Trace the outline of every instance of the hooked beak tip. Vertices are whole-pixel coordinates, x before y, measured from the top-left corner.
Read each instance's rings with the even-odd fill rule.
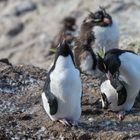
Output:
[[[104,20],[104,23],[109,24],[111,23],[111,20],[107,18],[104,18],[103,22]]]

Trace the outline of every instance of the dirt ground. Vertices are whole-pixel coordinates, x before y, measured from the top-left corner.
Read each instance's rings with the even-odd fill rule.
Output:
[[[45,139],[49,139],[53,140],[58,139],[68,139],[75,140],[73,139],[86,140],[91,139],[96,140],[94,139],[101,140],[113,140],[140,139],[140,116],[139,118],[140,112],[139,108],[140,106],[140,99],[138,98],[131,112],[127,115],[123,121],[119,121],[117,113],[108,110],[104,110],[101,108],[100,95],[99,90],[100,80],[91,78],[91,76],[81,75],[83,83],[82,113],[80,121],[77,126],[70,127],[64,126],[58,122],[52,122],[48,117],[42,105],[41,95],[47,71],[44,70],[37,67],[22,65],[24,66],[13,66],[13,73],[11,70],[11,66],[3,66],[4,68],[1,72],[1,78],[5,79],[11,83],[12,83],[14,78],[15,85],[19,81],[18,76],[23,77],[20,81],[24,81],[25,84],[20,84],[19,89],[15,89],[11,85],[11,89],[3,89],[3,93],[1,90],[0,99],[0,140],[7,140],[12,139],[16,140],[23,139],[35,139],[40,140]],[[34,81],[30,79],[30,77],[34,78]],[[6,77],[4,77],[2,75],[3,72]],[[10,71],[7,70],[10,69]]]

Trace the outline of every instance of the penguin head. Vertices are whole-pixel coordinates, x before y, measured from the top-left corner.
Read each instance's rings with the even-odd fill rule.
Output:
[[[73,54],[71,49],[70,48],[70,44],[68,44],[65,38],[65,36],[64,38],[62,34],[62,40],[59,44],[56,51],[54,63],[51,69],[51,72],[55,67],[56,63],[59,57],[64,58],[64,59],[70,56],[70,60],[71,59],[74,66],[75,66],[75,64]]]
[[[65,17],[62,22],[64,26],[65,29],[68,30],[74,31],[76,27],[76,19],[74,17],[68,16],[69,17]]]
[[[136,54],[132,51],[128,50],[114,49],[112,49],[108,51],[105,54],[104,58],[102,58],[98,53],[97,64],[98,68],[103,72],[107,74],[107,78],[111,80],[111,78],[118,78],[118,77],[120,74],[120,67],[122,63],[123,63],[125,62],[121,59],[120,58],[121,55],[125,53],[131,53]]]
[[[105,54],[105,55],[103,59],[98,53],[97,65],[99,69],[100,70],[105,73],[107,74],[107,78],[111,80],[111,78],[118,78],[119,74],[119,69],[121,65],[121,61],[120,61],[119,57],[123,52],[122,50],[118,49],[114,49],[107,51]]]
[[[56,55],[56,57],[59,57],[60,55],[64,57],[67,57],[69,54],[72,58],[73,60],[73,54],[71,48],[70,50],[70,45],[66,40],[65,38],[63,39],[62,40],[59,44],[57,48]]]
[[[111,26],[112,24],[112,18],[111,17],[106,11],[103,7],[100,7],[100,10],[96,11],[95,13],[91,12],[90,13],[86,19],[83,21],[89,23],[90,21],[93,25],[98,26],[103,26],[101,27]]]

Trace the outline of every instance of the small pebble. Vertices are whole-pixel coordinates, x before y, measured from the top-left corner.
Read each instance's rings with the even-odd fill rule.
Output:
[[[132,124],[128,124],[129,127],[132,127]]]
[[[107,125],[107,126],[111,124],[111,121],[107,121],[106,120],[105,125]]]
[[[94,119],[92,118],[87,119],[90,121],[88,122],[93,122]]]

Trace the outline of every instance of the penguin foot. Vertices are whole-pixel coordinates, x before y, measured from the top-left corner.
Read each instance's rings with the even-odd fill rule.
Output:
[[[63,124],[65,126],[70,126],[71,128],[72,124],[71,121],[65,119],[62,119],[58,121]]]
[[[123,120],[125,118],[126,112],[124,111],[120,111],[118,114],[119,120]]]
[[[79,126],[78,125],[78,122],[77,121],[74,121],[70,123],[75,127]]]

